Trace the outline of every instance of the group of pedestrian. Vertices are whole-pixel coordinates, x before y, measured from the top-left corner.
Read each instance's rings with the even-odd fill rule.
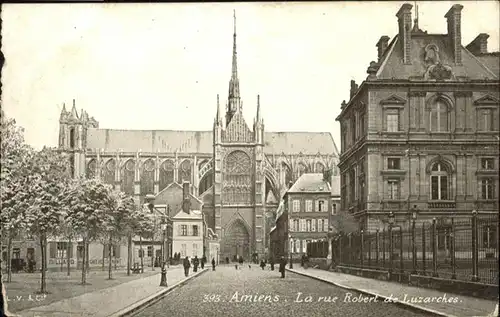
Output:
[[[203,256],[201,260],[196,256],[190,261],[188,257],[186,256],[183,261],[183,266],[185,275],[187,278],[189,274],[189,270],[192,264],[193,266],[193,272],[197,272],[198,268],[198,267],[201,263],[201,269],[204,269],[205,264],[207,260],[205,256]],[[215,260],[213,257],[211,262],[212,266],[212,270],[215,271],[215,267],[216,265]]]

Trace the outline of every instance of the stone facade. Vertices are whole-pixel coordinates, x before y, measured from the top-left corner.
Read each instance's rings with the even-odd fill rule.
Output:
[[[100,129],[98,122],[84,111],[78,115],[74,101],[71,111],[63,110],[61,114],[59,148],[73,154],[71,163],[75,176],[99,177],[135,198],[137,205],[141,204],[147,194],[160,195],[169,184],[188,182],[192,184],[190,192],[203,202],[202,210],[206,224],[220,240],[221,258],[232,257],[237,253],[248,260],[254,252],[263,257],[269,245],[267,238],[271,227],[266,219],[274,219],[277,203],[286,191],[289,182],[308,172],[318,172],[336,167],[338,152],[330,133],[284,132],[266,132],[260,110],[260,100],[257,96],[257,113],[251,130],[243,118],[236,58],[236,32],[234,35],[232,70],[225,116],[221,111],[218,96],[216,113],[212,131],[175,131],[163,130],[143,131]]]
[[[378,62],[370,62],[367,79],[359,86],[352,80],[350,101],[342,103],[341,112],[337,119],[341,125],[342,142],[339,166],[341,177],[341,211],[351,213],[358,219],[361,228],[371,231],[386,225],[388,212],[393,211],[397,222],[404,226],[409,223],[409,216],[414,210],[418,212],[419,221],[427,221],[435,217],[443,224],[453,217],[470,217],[472,209],[478,210],[480,214],[498,213],[499,83],[499,53],[487,53],[486,44],[487,35],[481,34],[466,48],[461,45],[460,18],[462,6],[454,4],[446,16],[448,23],[448,35],[429,34],[419,29],[417,18],[410,33],[407,27],[400,27],[399,34],[389,43],[388,36],[382,36],[378,43]],[[397,15],[400,25],[406,25],[411,19],[412,4],[404,4]]]

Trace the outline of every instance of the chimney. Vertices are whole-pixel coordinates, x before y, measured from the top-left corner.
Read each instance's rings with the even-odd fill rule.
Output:
[[[479,55],[488,53],[487,46],[487,41],[489,37],[489,35],[485,33],[481,33],[469,44],[465,48],[471,52],[471,53],[475,55]]]
[[[188,182],[184,182],[183,185],[183,199],[182,208],[183,212],[187,213],[188,215],[190,212],[190,203],[191,203],[190,199],[190,195],[189,191],[190,187],[190,183]]]
[[[413,6],[410,4],[406,3],[402,5],[402,6],[396,15],[398,18],[399,31],[398,36],[398,42],[400,43],[400,47],[403,57],[403,64],[411,64],[410,56],[411,48],[411,33],[412,23],[411,10]]]
[[[380,62],[380,60],[388,46],[390,38],[388,36],[384,35],[379,40],[376,45],[378,49],[378,59]]]
[[[448,36],[451,41],[455,64],[461,64],[461,11],[463,8],[463,6],[458,4],[454,4],[445,16],[447,18],[447,22]]]
[[[358,89],[358,85],[356,84],[354,80],[351,80],[350,94],[350,98],[352,98],[356,93]]]

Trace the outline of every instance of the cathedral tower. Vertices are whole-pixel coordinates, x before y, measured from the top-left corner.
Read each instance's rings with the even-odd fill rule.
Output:
[[[259,98],[257,98],[258,108],[252,132],[243,118],[238,74],[237,69],[236,18],[234,13],[234,23],[232,57],[232,65],[224,127],[220,111],[219,98],[217,98],[217,113],[214,122],[213,138],[214,142],[214,161],[213,202],[214,206],[215,230],[217,234],[221,239],[221,258],[229,257],[242,256],[249,261],[254,254],[264,256],[264,222],[263,213],[264,174],[262,170],[263,155],[263,121],[260,116],[260,109]]]
[[[78,115],[74,98],[71,111],[67,111],[64,103],[59,122],[60,126],[59,137],[59,148],[69,154],[70,166],[72,177],[82,176],[85,175],[85,159],[86,137],[88,128],[98,128],[99,126],[98,122],[93,117],[89,118],[88,113],[82,110],[80,115]]]

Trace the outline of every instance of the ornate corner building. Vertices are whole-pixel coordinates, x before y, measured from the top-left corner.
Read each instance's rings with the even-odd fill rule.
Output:
[[[483,214],[498,214],[499,92],[499,69],[500,53],[487,53],[487,34],[482,33],[465,48],[461,42],[461,5],[453,5],[445,16],[448,30],[447,34],[429,34],[418,27],[418,7],[416,20],[412,21],[412,5],[404,4],[396,15],[398,20],[399,32],[389,43],[389,36],[382,36],[376,45],[378,49],[378,61],[369,63],[367,79],[359,86],[351,80],[350,101],[342,103],[341,112],[337,119],[341,125],[341,152],[339,165],[341,177],[341,209],[356,216],[364,230],[380,229],[387,221],[387,214],[393,210],[397,222],[404,223],[415,209],[418,213],[418,220],[428,221],[433,218],[446,223],[451,217],[471,216],[471,211],[476,210]]]
[[[71,160],[74,176],[99,177],[116,188],[134,197],[139,206],[147,194],[159,194],[171,183],[190,182],[193,194],[203,201],[203,214],[208,225],[220,238],[221,248],[220,258],[231,257],[237,254],[249,259],[253,253],[264,256],[270,244],[266,239],[274,222],[276,209],[279,201],[287,189],[287,184],[295,181],[301,174],[337,168],[338,151],[330,133],[294,132],[266,132],[260,110],[260,99],[257,95],[257,111],[251,131],[243,117],[237,68],[236,22],[233,37],[232,69],[225,115],[221,112],[218,95],[216,113],[212,131],[134,130],[116,130],[99,128],[98,122],[84,111],[78,114],[74,101],[71,111],[61,110],[59,148],[72,154]]]

